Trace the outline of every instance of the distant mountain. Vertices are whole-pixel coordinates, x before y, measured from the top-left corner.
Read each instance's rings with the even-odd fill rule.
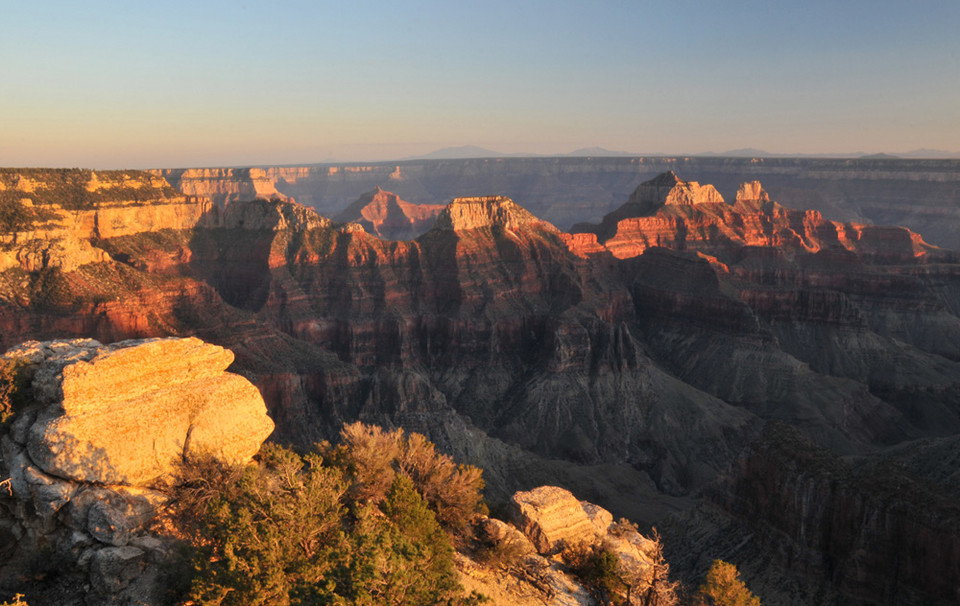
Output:
[[[600,147],[595,146],[593,147],[580,148],[563,155],[573,157],[609,157],[632,156],[636,156],[640,155],[633,152],[610,150]]]
[[[529,154],[506,154],[477,146],[471,145],[459,146],[442,148],[426,154],[414,156],[404,159],[458,159],[481,158],[489,158],[515,156],[523,156]]]
[[[740,148],[719,152],[708,151],[690,154],[642,153],[618,150],[611,150],[597,146],[579,148],[567,153],[544,154],[538,153],[505,153],[473,145],[463,145],[438,149],[430,153],[402,158],[403,160],[498,158],[553,157],[626,157],[643,156],[648,157],[671,156],[749,158],[814,158],[863,159],[960,159],[960,152],[923,148],[910,151],[893,153],[883,152],[870,153],[862,151],[839,153],[794,153],[772,152],[756,148]]]
[[[877,153],[875,154],[871,154],[860,156],[860,159],[870,160],[885,159],[901,159],[902,156],[885,153]]]
[[[953,152],[942,150],[923,148],[897,154],[899,157],[908,158],[950,159],[960,159],[960,152]]]
[[[863,159],[960,159],[960,152],[954,152],[925,148],[905,152],[891,153],[886,152],[870,153],[861,151],[842,153],[784,153],[770,152],[754,148],[740,148],[721,152],[703,152],[691,155],[702,157],[755,157],[778,158],[839,158],[844,159],[848,158]]]
[[[762,150],[754,148],[740,148],[738,149],[730,150],[723,152],[702,152],[704,153],[694,154],[698,156],[713,157],[717,156],[726,157],[769,157],[781,155],[782,154],[775,154]]]
[[[403,160],[438,159],[502,158],[511,157],[515,158],[530,157],[625,157],[643,155],[632,152],[606,149],[598,146],[579,148],[567,153],[551,154],[527,153],[523,152],[513,153],[504,153],[473,145],[449,147],[436,150],[427,154],[412,156]]]

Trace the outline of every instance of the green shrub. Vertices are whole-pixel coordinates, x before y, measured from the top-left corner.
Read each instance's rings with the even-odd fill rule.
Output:
[[[277,445],[264,445],[255,463],[241,469],[206,457],[185,463],[172,501],[170,521],[187,546],[173,570],[184,578],[170,582],[181,587],[183,596],[198,605],[375,604],[472,604],[481,599],[477,596],[462,597],[453,566],[453,548],[428,498],[397,462],[406,443],[403,434],[355,424],[344,429],[344,443],[339,446],[321,445],[320,451],[302,455]],[[416,441],[423,453],[433,449]]]
[[[578,544],[565,548],[561,555],[564,562],[581,582],[596,595],[602,603],[606,603],[625,588],[625,583],[621,580],[620,569],[620,558],[613,550],[604,546]]]
[[[406,434],[400,429],[389,431],[357,422],[344,427],[341,433],[341,444],[336,448],[324,443],[319,449],[326,459],[343,468],[350,482],[350,493],[358,499],[378,503],[383,501],[397,471],[409,477],[420,494],[427,502],[445,528],[463,532],[472,516],[483,511],[482,490],[484,485],[482,470],[473,466],[456,464],[448,455],[437,453],[434,445],[417,433]]]

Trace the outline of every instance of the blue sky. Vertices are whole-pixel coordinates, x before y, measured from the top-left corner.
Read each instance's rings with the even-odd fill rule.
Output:
[[[201,166],[393,159],[449,146],[477,145],[505,152],[561,153],[589,145],[642,153],[691,153],[751,147],[786,153],[900,152],[920,148],[960,150],[960,6],[956,0],[900,2],[658,2],[641,0],[598,2],[325,2],[30,1],[2,2],[4,24],[0,45],[0,165],[114,167]]]

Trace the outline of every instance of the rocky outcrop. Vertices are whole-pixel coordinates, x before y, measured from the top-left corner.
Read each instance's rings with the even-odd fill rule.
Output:
[[[195,338],[120,342],[107,346],[91,340],[29,342],[8,351],[4,358],[16,360],[28,386],[17,397],[23,402],[0,440],[0,477],[4,478],[4,494],[0,494],[0,537],[0,586],[23,577],[24,567],[37,566],[37,558],[52,557],[69,577],[71,568],[85,573],[102,603],[140,603],[162,588],[155,585],[159,572],[158,563],[168,557],[173,543],[151,534],[150,525],[166,500],[164,489],[185,456],[208,454],[230,463],[246,463],[274,428],[257,389],[242,377],[224,372],[233,359],[233,353]]]
[[[507,197],[501,196],[455,198],[438,216],[435,225],[435,229],[442,230],[464,231],[496,227],[508,230],[521,231],[530,228],[546,228],[557,234],[556,228],[539,219]]]
[[[760,181],[743,182],[738,189],[736,195],[736,202],[744,203],[755,202],[769,202],[770,200],[768,193],[763,188]]]
[[[655,210],[662,206],[680,206],[702,204],[713,204],[725,202],[713,185],[701,185],[695,181],[685,181],[679,178],[675,172],[667,171],[653,179],[642,183],[635,191],[627,203],[635,206],[640,210],[646,209]]]
[[[333,217],[336,221],[359,223],[367,233],[387,240],[411,240],[424,233],[432,226],[437,216],[445,207],[444,205],[432,205],[414,204],[401,199],[395,194],[379,188],[362,196],[355,202]]]
[[[775,248],[789,255],[799,252],[813,253],[835,247],[853,251],[866,258],[885,263],[893,263],[936,254],[936,248],[929,245],[918,235],[900,227],[885,227],[828,221],[819,212],[789,210],[771,200],[758,181],[740,184],[735,204],[726,204],[712,188],[708,190],[694,182],[684,182],[670,171],[640,185],[625,205],[604,217],[599,225],[579,224],[573,227],[573,232],[595,234],[599,242],[615,256],[622,259],[638,256],[651,247],[660,246],[678,250],[699,251],[729,262],[742,247],[764,247]]]
[[[574,545],[581,542],[591,544],[597,542],[606,532],[613,519],[605,520],[599,515],[593,515],[598,520],[596,524],[580,502],[568,490],[551,486],[543,486],[533,490],[515,493],[512,500],[512,517],[517,526],[529,538],[540,553],[549,554],[556,553],[564,547]]]
[[[170,187],[162,178],[135,171],[103,171],[36,169],[0,169],[0,182],[5,184],[0,199],[4,209],[4,220],[0,225],[0,272],[13,267],[32,272],[50,268],[71,271],[84,264],[105,262],[110,259],[102,250],[91,245],[90,241],[169,229],[180,230],[195,227],[212,207],[206,200],[186,196]]]
[[[148,486],[172,473],[177,462],[192,454],[206,453],[231,462],[244,462],[254,455],[273,428],[258,390],[244,378],[224,371],[233,361],[233,353],[195,338],[126,342],[105,346],[93,341],[29,342],[8,351],[5,357],[27,362],[27,370],[33,377],[33,396],[37,406],[17,422],[22,426],[28,423],[25,446],[31,461],[46,474],[67,480],[112,485]]]
[[[625,520],[615,523],[610,512],[589,502],[578,500],[570,491],[554,486],[541,486],[531,490],[516,493],[511,500],[511,523],[485,517],[478,523],[477,534],[479,540],[493,556],[486,556],[487,564],[482,566],[462,553],[458,562],[462,581],[468,590],[475,589],[489,596],[497,605],[528,604],[595,604],[595,598],[571,573],[564,559],[571,553],[594,549],[605,549],[619,558],[619,574],[630,580],[632,596],[644,595],[651,587],[655,567],[662,566],[659,543],[641,535],[634,526]]]

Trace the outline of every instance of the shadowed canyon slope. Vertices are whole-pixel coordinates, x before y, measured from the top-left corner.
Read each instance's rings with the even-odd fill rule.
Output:
[[[648,523],[694,502],[702,490],[746,495],[735,478],[743,476],[743,454],[769,421],[786,422],[831,455],[865,456],[960,434],[960,270],[956,253],[934,247],[910,230],[828,221],[818,212],[786,210],[752,180],[727,202],[718,190],[665,174],[639,187],[597,224],[567,235],[505,196],[457,197],[440,212],[431,230],[410,241],[379,240],[355,224],[338,224],[290,201],[223,198],[219,204],[178,194],[149,174],[2,171],[4,210],[0,304],[3,349],[29,338],[84,336],[110,341],[130,337],[195,335],[236,352],[233,368],[260,387],[281,441],[304,444],[335,435],[343,421],[359,419],[421,431],[454,456],[485,467],[492,499],[543,483],[563,484],[589,500]],[[760,514],[730,497],[709,500],[723,520],[757,519]],[[826,587],[869,604],[883,601],[814,571]],[[63,181],[90,194],[64,203]],[[112,232],[83,227],[108,220]]]

